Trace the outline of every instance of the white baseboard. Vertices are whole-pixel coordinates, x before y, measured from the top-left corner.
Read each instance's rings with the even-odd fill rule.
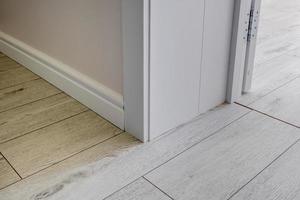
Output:
[[[81,73],[77,71],[65,64],[18,40],[0,31],[0,51],[13,59],[60,89],[108,120],[120,128],[124,130],[124,120],[123,97],[119,94]]]

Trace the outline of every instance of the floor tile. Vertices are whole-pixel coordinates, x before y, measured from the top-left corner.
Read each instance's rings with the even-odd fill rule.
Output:
[[[222,130],[217,134],[200,143],[187,151],[148,174],[145,177],[158,187],[175,199],[207,199],[212,200],[227,199],[262,170],[291,145],[300,138],[300,130],[255,112],[252,112]]]
[[[0,189],[5,187],[19,180],[21,179],[19,177],[7,162],[1,154],[0,155]],[[1,200],[1,195],[0,198]]]
[[[23,178],[56,163],[70,156],[123,132],[90,110],[83,113],[50,126],[36,131],[18,138],[2,144],[0,144],[0,151],[14,167]]]
[[[252,86],[251,91],[243,95],[238,102],[244,105],[248,105],[252,103],[278,88],[296,78],[300,76],[300,58],[290,56],[286,55],[283,55],[268,62],[260,65],[255,66],[254,71],[253,78],[253,82]]]
[[[1,56],[0,58],[0,72],[4,72],[8,70],[20,68],[21,68],[23,67],[19,64],[13,61],[9,61],[1,62]]]
[[[53,191],[53,188],[57,187],[62,188],[51,196],[56,200],[65,200],[67,196],[69,200],[74,200],[83,199],[87,200],[98,199],[102,199],[108,196],[142,176],[146,173],[169,160],[183,151],[200,142],[200,141],[213,134],[218,130],[249,112],[249,110],[237,105],[224,105],[212,110],[196,119],[192,122],[186,125],[179,127],[171,133],[159,139],[146,144],[131,147],[126,152],[120,153],[105,153],[107,157],[98,161],[91,166],[84,167],[82,170],[76,170],[69,173],[63,173],[63,175],[50,177],[45,175],[45,178],[33,176],[26,180],[19,183],[0,192],[0,196],[2,195],[6,200],[10,200],[31,198],[40,194]],[[85,174],[85,178],[71,178],[77,174],[81,174]],[[85,159],[89,159],[89,154],[83,154],[79,155]],[[72,180],[70,184],[68,180]]]
[[[92,187],[97,189],[84,194],[81,194],[82,191],[87,190],[91,187],[88,182],[99,171],[103,170],[117,157],[136,147],[143,145],[139,141],[132,136],[126,133],[123,133],[115,137],[82,152],[35,174],[34,175],[22,180],[15,184],[3,190],[0,190],[0,199],[10,200],[29,199],[42,199],[43,196],[46,199],[51,197],[54,199],[62,199],[66,200],[75,199],[73,200],[83,199],[88,200],[88,196],[86,194],[99,192],[104,189],[93,185]],[[107,180],[101,180],[106,183],[104,186],[109,188]],[[95,199],[102,199],[100,195],[96,195]],[[86,197],[80,198],[78,193]],[[78,183],[78,189],[73,187]],[[125,174],[126,171],[122,172]]]
[[[249,107],[281,120],[285,121],[298,127],[300,127],[300,78],[298,78],[284,86],[267,95],[254,103],[249,105]]]
[[[14,86],[21,83],[34,80],[39,79],[39,77],[27,69],[23,67],[20,67],[20,68],[8,70],[3,72],[0,72],[0,89],[1,89]]]
[[[104,199],[107,200],[172,200],[168,196],[163,193],[149,182],[142,178],[140,178],[134,182],[119,191],[108,198]]]
[[[12,87],[0,90],[0,112],[1,112],[27,104],[56,94],[61,93],[61,91],[50,84],[44,80],[40,79],[28,82]]]
[[[300,158],[299,154],[300,150],[300,144],[298,143],[288,151],[277,160],[260,174],[233,197],[231,200],[280,200],[293,200],[300,199],[300,167],[299,169],[300,162]]]
[[[31,103],[25,105],[5,112],[0,113],[0,144],[7,141],[23,135],[25,134],[49,125],[67,118],[75,115],[88,109],[84,106],[72,98],[61,92],[60,94],[52,96],[48,98],[44,99]]]

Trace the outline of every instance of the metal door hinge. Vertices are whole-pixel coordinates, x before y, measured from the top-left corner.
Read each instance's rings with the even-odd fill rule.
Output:
[[[257,33],[258,19],[259,15],[259,11],[254,9],[252,9],[250,10],[249,19],[248,27],[247,40],[249,42],[251,42],[252,39],[256,37]]]

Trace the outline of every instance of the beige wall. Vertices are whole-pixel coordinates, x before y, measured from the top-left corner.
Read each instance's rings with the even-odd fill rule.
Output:
[[[121,24],[121,0],[0,0],[0,30],[31,46],[68,65],[117,92],[122,93],[122,57]]]

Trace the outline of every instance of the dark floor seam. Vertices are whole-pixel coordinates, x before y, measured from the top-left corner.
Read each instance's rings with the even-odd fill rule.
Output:
[[[229,123],[223,127],[217,130],[211,134],[204,138],[199,141],[183,151],[179,153],[173,157],[169,159],[165,162],[159,165],[143,175],[144,176],[145,176],[150,173],[152,172],[163,165],[179,156],[192,148],[201,143],[205,141],[211,137],[217,134],[224,129],[234,123],[247,115],[253,111],[250,110],[244,114],[233,121]]]
[[[0,111],[0,114],[5,112],[13,110],[19,108],[23,106],[25,106],[29,104],[33,103],[46,99],[60,94],[64,92],[61,91],[52,95],[50,95],[46,97],[41,98],[27,103],[14,107],[10,108],[6,110]]]
[[[69,159],[77,155],[94,147],[109,140],[114,138],[126,132],[122,131],[121,132],[113,136],[106,139],[91,146],[81,150],[64,158],[61,160],[51,164],[51,165],[48,166],[29,175],[22,178],[22,181],[23,179],[24,180],[33,176],[45,170],[47,170],[47,169],[59,164],[64,161]],[[21,180],[19,180],[9,185],[4,187],[5,188],[0,189],[0,191],[21,181]]]
[[[286,149],[280,154],[271,162],[265,167],[257,174],[252,178],[245,184],[241,187],[228,198],[227,200],[229,200],[235,196],[237,194],[250,183],[263,172],[279,159],[281,157],[285,154],[294,146],[300,141],[300,139],[298,139]]]
[[[71,118],[76,117],[76,116],[86,112],[90,110],[88,108],[85,110],[80,112],[65,118],[60,120],[47,125],[36,129],[23,134],[19,136],[15,137],[3,142],[0,142],[0,146],[2,144],[7,143],[11,141],[19,138],[30,134],[37,131],[48,127],[58,123],[63,122],[63,121]]]
[[[146,180],[146,181],[157,189],[168,197],[172,200],[173,200],[175,199],[168,194],[153,183],[144,176],[141,177],[145,180]]]
[[[261,114],[273,119],[277,121],[279,121],[288,125],[292,126],[296,128],[300,128],[300,127],[291,123],[275,117],[268,114],[260,111],[253,108],[247,107],[249,106],[242,105],[238,103],[235,104],[237,104],[244,107],[249,109],[253,111]]]
[[[13,166],[3,154],[4,153],[0,152],[0,156],[1,154],[4,159],[9,165],[18,176],[19,176],[20,180],[24,179],[21,177],[21,176]]]
[[[12,88],[23,84],[26,83],[34,81],[41,79],[42,78],[39,77],[29,80],[18,83],[13,85],[2,88],[0,88],[0,91],[3,90],[10,88]]]

